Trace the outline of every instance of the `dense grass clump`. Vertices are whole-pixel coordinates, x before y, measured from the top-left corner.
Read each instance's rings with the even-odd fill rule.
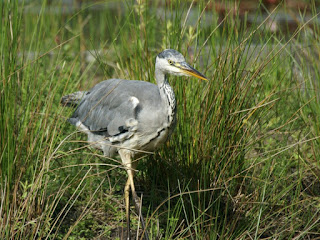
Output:
[[[208,77],[209,82],[171,77],[169,80],[175,91],[178,104],[178,127],[170,139],[158,152],[140,158],[136,182],[139,192],[143,192],[143,213],[146,217],[148,230],[154,239],[319,239],[320,153],[319,22],[316,1],[293,10],[286,2],[272,9],[260,4],[259,11],[244,12],[240,3],[201,1],[168,1],[78,2],[70,3],[62,1],[0,1],[1,22],[0,29],[1,82],[0,95],[0,239],[111,239],[122,238],[125,218],[122,190],[127,176],[118,159],[108,159],[88,146],[84,137],[65,121],[72,111],[59,105],[61,97],[74,91],[88,89],[98,82],[108,78],[138,79],[154,82],[154,58],[164,48],[173,48],[182,52],[191,63]],[[280,23],[277,18],[282,15],[292,17],[292,22]],[[138,232],[138,217],[133,217],[133,224]]]

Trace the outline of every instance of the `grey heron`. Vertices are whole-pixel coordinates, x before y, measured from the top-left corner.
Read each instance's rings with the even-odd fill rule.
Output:
[[[90,91],[78,92],[65,96],[61,100],[62,104],[77,107],[69,121],[69,122],[88,135],[88,142],[93,146],[102,150],[105,156],[112,157],[119,154],[128,176],[124,191],[126,208],[127,230],[127,239],[130,239],[130,195],[130,187],[136,210],[140,213],[141,209],[141,205],[140,200],[135,191],[134,178],[134,174],[136,167],[136,163],[133,159],[141,154],[141,151],[153,151],[166,141],[171,134],[175,126],[176,120],[176,101],[174,91],[168,82],[167,75],[169,74],[181,76],[193,76],[203,80],[207,80],[207,78],[188,64],[182,54],[175,50],[171,49],[166,49],[156,56],[155,73],[156,85],[149,82],[134,80],[110,79],[96,84]],[[141,223],[142,227],[145,232],[145,238],[148,239],[142,214],[139,214]]]

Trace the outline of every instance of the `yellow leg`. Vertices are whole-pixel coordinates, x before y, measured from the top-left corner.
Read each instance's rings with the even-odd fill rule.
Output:
[[[149,240],[148,234],[145,227],[145,222],[141,212],[141,201],[139,197],[138,197],[136,193],[133,179],[134,173],[131,168],[127,170],[128,174],[128,178],[130,182],[131,189],[132,195],[137,213],[140,217],[140,221],[142,226],[142,229],[144,233],[144,236],[145,240]]]
[[[126,150],[122,149],[123,150],[119,150],[119,153],[123,163],[126,166],[128,175],[128,179],[126,184],[125,189],[129,191],[129,185],[131,188],[131,190],[135,206],[137,212],[140,217],[142,228],[144,232],[144,237],[146,240],[150,240],[149,239],[147,232],[145,228],[145,224],[144,219],[141,213],[141,203],[140,199],[137,195],[135,190],[134,179],[133,181],[135,165],[134,167],[131,160],[132,159],[131,155],[131,151]],[[129,196],[127,198],[125,194],[126,205],[127,223],[127,230],[129,231],[130,227],[130,223],[129,208],[130,210],[129,202],[127,204],[127,201],[129,201]],[[128,233],[128,239],[130,239],[129,232]]]
[[[126,183],[124,191],[125,197],[126,213],[127,230],[127,240],[129,240],[131,239],[130,232],[130,194],[129,196],[130,192],[130,184],[129,177]]]

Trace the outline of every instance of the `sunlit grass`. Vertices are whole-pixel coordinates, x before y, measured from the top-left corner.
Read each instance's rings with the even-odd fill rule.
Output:
[[[221,18],[206,1],[180,2],[171,1],[163,7],[159,2],[121,3],[121,7],[105,8],[109,3],[84,4],[71,13],[55,12],[53,5],[45,1],[40,6],[35,0],[19,4],[14,1],[0,1],[0,10],[3,14],[0,35],[1,75],[0,102],[1,106],[0,129],[1,138],[0,171],[0,239],[44,239],[115,238],[121,236],[125,218],[122,190],[127,176],[118,159],[108,159],[88,147],[84,137],[65,121],[73,110],[58,105],[62,96],[77,90],[87,90],[96,83],[108,78],[138,79],[155,82],[153,77],[155,56],[165,48],[174,48],[182,52],[188,61],[207,76],[208,82],[192,79],[169,77],[178,101],[178,122],[176,130],[170,140],[157,153],[144,157],[140,162],[137,175],[137,186],[143,193],[143,209],[152,238],[175,239],[259,239],[263,238],[298,239],[319,237],[320,154],[319,33],[316,8],[311,6],[309,23],[299,21],[296,33],[272,33],[266,26],[277,12],[277,8],[262,22],[247,27],[237,12],[229,11]],[[138,225],[138,217],[133,217],[134,230]],[[163,14],[156,9],[160,6],[164,9]],[[257,19],[261,13],[256,12]]]

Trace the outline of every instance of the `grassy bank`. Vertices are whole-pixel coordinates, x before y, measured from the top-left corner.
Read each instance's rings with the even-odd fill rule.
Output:
[[[274,32],[270,26],[279,12],[286,8],[282,5],[270,12],[265,9],[251,13],[250,17],[256,20],[248,24],[248,16],[232,8],[233,4],[226,4],[225,14],[218,14],[213,3],[205,1],[187,2],[171,1],[165,4],[159,1],[147,4],[143,1],[131,2],[100,2],[75,4],[66,7],[61,1],[58,5],[45,1],[40,6],[37,1],[0,1],[2,23],[0,33],[1,76],[0,157],[0,239],[115,239],[120,237],[125,226],[123,191],[126,175],[118,159],[107,159],[98,151],[88,148],[85,137],[68,124],[67,119],[73,111],[59,105],[61,97],[74,91],[88,89],[98,82],[110,78],[138,79],[155,82],[153,75],[156,55],[165,48],[173,48],[182,52],[191,63],[208,77],[208,83],[192,79],[170,77],[169,81],[175,90],[178,106],[178,119],[177,128],[170,140],[157,152],[140,159],[136,181],[138,191],[143,194],[143,210],[152,238],[171,239],[319,239],[320,153],[319,30],[317,10],[313,4],[298,14],[296,31],[283,28]],[[138,229],[138,216],[132,216],[134,229]],[[262,21],[257,20],[267,13]]]

